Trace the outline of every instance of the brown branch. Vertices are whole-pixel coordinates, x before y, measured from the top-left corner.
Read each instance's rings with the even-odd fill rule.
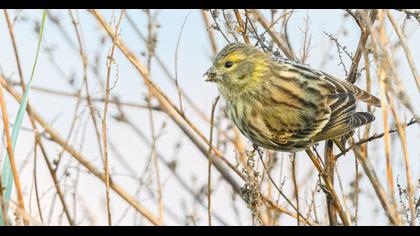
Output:
[[[42,142],[40,135],[39,134],[35,136],[36,138],[35,143],[39,146],[44,159],[46,163],[47,167],[49,171],[58,195],[63,207],[64,212],[68,220],[70,225],[73,226],[74,222],[71,216],[66,203],[65,200],[64,195],[61,189],[59,182],[56,175],[56,171],[54,169],[53,165],[50,161],[47,153]]]
[[[80,96],[80,93],[75,93],[55,90],[37,86],[31,86],[31,90],[49,94],[54,95],[66,97],[72,97],[79,98],[82,100],[88,100],[87,96]],[[145,104],[141,104],[133,102],[120,101],[119,99],[115,98],[113,99],[108,99],[108,103],[113,104],[119,106],[119,105],[127,107],[142,109],[149,109],[149,105]],[[92,102],[105,102],[105,98],[91,97]],[[155,111],[162,111],[161,107],[156,106],[152,106],[151,109]],[[7,83],[14,85],[18,84],[19,83],[7,79]]]
[[[215,38],[214,33],[214,32],[210,27],[209,21],[207,13],[207,11],[203,10],[199,11],[201,12],[205,26],[206,30],[208,34],[209,39],[211,46],[213,55],[216,55],[218,51],[218,49]]]
[[[301,216],[299,217],[297,213],[289,211],[283,207],[280,206],[275,202],[269,198],[263,195],[262,201],[263,200],[265,204],[279,211],[280,212],[284,213],[296,219],[298,219],[302,222],[306,223],[311,226],[317,226],[320,225],[316,223],[308,220],[307,218]]]
[[[296,153],[292,153],[291,155],[292,161],[292,176],[294,188],[294,192],[296,203],[296,209],[298,213],[299,211],[299,191],[297,182],[296,171]],[[300,226],[299,214],[297,220],[297,225]]]
[[[330,182],[332,187],[334,186],[334,168],[336,161],[336,159],[333,154],[333,141],[328,139],[325,143],[324,165],[324,169],[327,180],[328,181]],[[336,226],[337,224],[337,213],[333,203],[332,196],[328,192],[324,192],[326,193],[327,208],[329,221],[330,222],[330,226]]]
[[[2,183],[3,177],[2,179],[1,170],[0,172],[0,207],[2,211],[1,214],[3,215],[4,225],[7,226],[8,226],[8,219],[6,211],[6,205],[3,197],[3,193],[4,189]]]
[[[395,225],[399,225],[400,221],[397,209],[389,202],[387,195],[378,178],[374,170],[374,168],[369,161],[369,159],[363,156],[359,149],[355,146],[351,145],[355,147],[351,150],[353,150],[355,155],[361,164],[363,168],[363,169],[372,185],[379,200],[383,208],[391,223]],[[351,143],[353,142],[351,137],[350,139]]]
[[[401,123],[397,113],[397,111],[395,107],[394,101],[387,96],[388,100],[389,101],[392,113],[397,126],[398,132],[403,150],[404,159],[406,175],[408,197],[409,207],[411,215],[411,220],[410,225],[415,227],[416,223],[416,210],[414,200],[414,194],[412,178],[411,169],[410,158],[409,158],[407,142],[405,130],[406,127],[402,124]]]
[[[364,23],[354,14],[349,10],[347,12],[355,19],[357,24],[358,24],[361,31],[361,33],[358,45],[355,53],[353,57],[352,62],[350,69],[350,71],[348,75],[347,80],[352,83],[356,83],[355,82],[357,78],[357,67],[365,49],[365,46],[369,36],[370,35],[365,23]],[[373,25],[376,19],[377,14],[377,10],[371,10],[369,15],[370,17],[371,24]]]
[[[244,39],[245,43],[250,44],[250,41],[247,34],[246,29],[244,26],[243,21],[238,9],[234,9],[234,13],[237,21],[239,25],[238,30],[242,35],[243,39]]]
[[[386,77],[387,77],[386,72],[383,66],[379,68],[378,67],[379,73],[380,97],[383,120],[384,130],[385,155],[386,159],[386,170],[387,176],[388,190],[390,194],[390,197],[395,208],[397,207],[395,195],[395,188],[393,171],[392,167],[391,150],[391,144],[389,132],[388,115],[388,105],[386,97],[388,90],[387,88],[389,84],[387,84]],[[385,35],[384,11],[379,11],[380,24],[381,22],[379,31],[381,39],[384,39]]]
[[[331,195],[331,201],[341,219],[343,224],[347,226],[348,224],[349,226],[349,222],[340,202],[338,196],[333,187],[331,182],[330,182],[326,172],[325,171],[320,162],[315,155],[310,149],[307,149],[306,152],[310,158],[316,168],[324,181],[325,186],[325,190]]]

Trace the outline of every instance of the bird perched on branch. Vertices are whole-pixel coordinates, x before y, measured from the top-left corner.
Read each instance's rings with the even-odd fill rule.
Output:
[[[357,128],[373,121],[375,116],[368,112],[356,112],[356,101],[359,100],[380,107],[380,100],[352,84],[344,80],[339,79],[324,72],[313,69],[305,65],[272,56],[251,45],[240,43],[234,43],[226,46],[218,53],[212,65],[204,75],[207,76],[207,81],[216,83],[220,94],[226,102],[227,113],[230,118],[243,134],[256,145],[273,150],[292,152],[306,149],[320,141],[331,139],[335,141]]]

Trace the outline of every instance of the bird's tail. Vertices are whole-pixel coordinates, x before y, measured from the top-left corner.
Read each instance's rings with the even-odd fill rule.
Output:
[[[361,89],[354,85],[353,84],[354,89],[354,93],[356,97],[360,100],[369,104],[377,107],[381,107],[380,99],[373,95]]]
[[[354,127],[352,128],[357,128],[364,125],[369,123],[375,120],[375,119],[374,115],[368,112],[355,112],[351,117],[349,121],[349,125],[350,124]]]
[[[354,129],[367,124],[375,120],[375,119],[374,115],[368,112],[355,112],[351,117],[349,121],[349,123]],[[352,131],[338,138],[333,139],[334,142],[341,152],[345,152],[345,144],[348,139],[353,135],[354,131],[353,129]]]

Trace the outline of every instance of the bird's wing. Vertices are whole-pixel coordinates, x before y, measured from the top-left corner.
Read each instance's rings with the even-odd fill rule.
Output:
[[[354,94],[355,98],[359,100],[367,103],[374,106],[379,107],[381,106],[380,101],[378,98],[365,91],[345,80],[342,80],[335,77],[324,72],[320,72],[325,76],[320,76],[320,79],[330,84],[334,87],[335,93],[343,93]]]
[[[325,93],[327,93],[327,103],[329,104],[331,111],[329,121],[322,130],[321,132],[313,137],[314,142],[341,136],[351,131],[356,128],[371,122],[374,120],[374,116],[370,113],[366,112],[355,112],[357,99],[368,103],[372,105],[380,107],[380,100],[374,96],[346,81],[338,79],[328,74],[321,72],[324,76],[320,76],[320,81],[323,81],[322,85]]]
[[[276,92],[270,96],[278,96],[278,100],[276,104],[284,103],[291,100],[289,96],[275,95],[278,94],[289,94],[292,90],[296,95],[299,94],[299,100],[292,97],[295,103],[289,104],[290,108],[286,109],[284,107],[275,109],[270,107],[268,110],[277,110],[276,114],[270,111],[266,117],[272,117],[266,123],[277,128],[278,132],[283,132],[288,128],[291,133],[296,133],[289,138],[298,140],[305,138],[310,138],[315,142],[341,136],[360,126],[368,123],[374,120],[374,116],[369,113],[365,113],[355,112],[356,104],[356,99],[363,101],[376,106],[380,106],[380,102],[377,98],[348,82],[344,80],[341,80],[326,73],[313,69],[308,66],[288,61],[276,60],[278,62],[277,67],[273,72],[275,75],[276,79],[271,88],[280,87],[280,89],[269,89]],[[281,124],[286,119],[290,125]]]
[[[350,83],[344,80],[341,80],[323,72],[319,72],[322,74],[319,78],[321,82],[317,85],[323,87],[323,92],[326,96],[331,112],[328,122],[318,134],[312,138],[316,142],[341,136],[351,131],[360,126],[367,124],[374,120],[374,116],[370,113],[366,112],[356,112],[356,101],[357,99],[368,103],[375,106],[380,106],[380,100]]]
[[[279,143],[283,139],[290,141],[299,141],[308,140],[322,130],[329,120],[331,110],[328,104],[326,97],[316,88],[316,84],[312,83],[307,83],[301,80],[300,75],[296,74],[292,71],[284,71],[277,70],[274,78],[268,79],[267,87],[265,96],[270,99],[265,99],[263,108],[261,110],[263,119],[266,126],[270,132],[276,135],[275,139],[279,139]]]
[[[314,142],[339,137],[353,130],[374,120],[374,116],[370,113],[366,112],[355,112],[355,105],[356,99],[354,94],[340,93],[341,94],[329,95],[328,97],[328,101],[330,105],[331,111],[328,123],[324,127],[319,133],[312,138]]]
[[[345,80],[339,79],[327,73],[311,68],[310,66],[298,63],[285,59],[277,57],[273,57],[272,60],[279,66],[281,70],[286,71],[300,73],[303,77],[308,79],[308,81],[316,79],[323,80],[326,84],[324,85],[331,88],[327,90],[331,90],[330,94],[346,93],[354,94],[356,98],[373,106],[380,107],[380,100],[376,97]]]
[[[329,115],[328,123],[326,124],[320,132],[313,137],[313,141],[319,141],[336,137],[343,135],[349,132],[355,128],[349,123],[350,118],[355,114],[355,102],[356,100],[354,94],[342,93],[338,94],[328,95],[327,98],[331,111]]]

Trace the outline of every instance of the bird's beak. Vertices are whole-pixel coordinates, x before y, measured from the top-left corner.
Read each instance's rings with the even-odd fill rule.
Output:
[[[214,71],[214,67],[211,67],[211,68],[207,70],[205,74],[202,76],[207,78],[204,80],[207,82],[214,82],[214,78],[216,74]]]

